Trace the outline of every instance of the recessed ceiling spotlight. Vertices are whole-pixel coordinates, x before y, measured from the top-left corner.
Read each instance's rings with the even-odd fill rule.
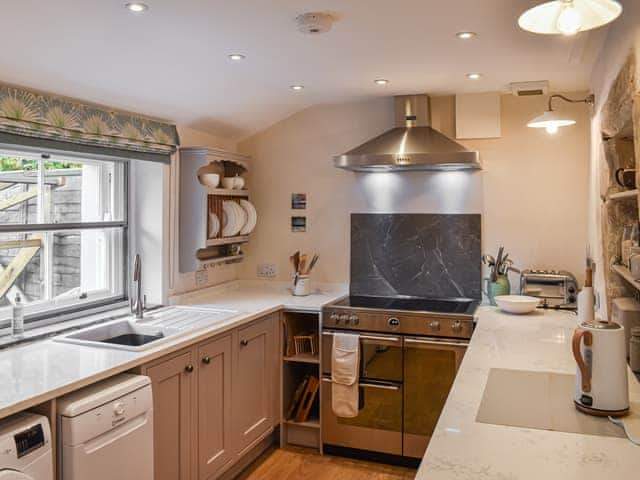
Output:
[[[377,79],[373,82],[377,85],[387,85],[389,82],[389,80],[385,79]]]
[[[459,39],[466,40],[471,39],[477,36],[477,33],[469,31],[464,31],[456,33],[456,37]]]
[[[237,53],[233,53],[235,54],[229,54],[228,57],[231,60],[236,61],[240,61],[245,59],[245,55]]]
[[[466,75],[468,79],[475,80],[477,80],[481,78],[482,76],[482,74],[473,72],[474,73],[469,73]]]
[[[304,89],[304,86],[302,85],[294,85],[290,86],[290,88],[295,91],[300,91]]]
[[[148,10],[148,5],[138,2],[131,2],[125,4],[125,8],[126,8],[130,11],[136,13],[142,13]]]

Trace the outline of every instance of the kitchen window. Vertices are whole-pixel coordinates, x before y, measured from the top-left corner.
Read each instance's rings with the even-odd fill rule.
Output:
[[[11,322],[12,306],[19,295],[24,305],[26,328],[53,322],[62,314],[126,300],[127,222],[127,165],[125,161],[83,156],[66,156],[43,152],[0,150],[0,329],[8,328]]]

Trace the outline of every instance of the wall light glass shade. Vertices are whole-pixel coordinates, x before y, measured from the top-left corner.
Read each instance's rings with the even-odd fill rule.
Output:
[[[523,29],[537,34],[573,35],[579,32],[594,29],[605,25],[615,20],[622,13],[623,7],[617,0],[555,0],[538,5],[528,10],[521,15],[518,21],[519,26]]]
[[[550,111],[548,110],[541,115],[531,120],[527,125],[529,128],[545,128],[548,134],[553,134],[557,133],[558,129],[562,127],[574,125],[576,121],[560,114],[554,111]]]

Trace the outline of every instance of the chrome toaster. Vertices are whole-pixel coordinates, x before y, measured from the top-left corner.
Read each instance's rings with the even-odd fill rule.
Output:
[[[574,275],[566,271],[544,270],[522,270],[520,277],[520,294],[540,298],[542,304],[553,307],[558,306],[575,306],[577,301],[577,295],[579,290],[577,281]]]

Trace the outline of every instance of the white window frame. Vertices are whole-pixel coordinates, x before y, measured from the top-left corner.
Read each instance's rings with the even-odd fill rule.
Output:
[[[42,249],[41,264],[41,275],[44,279],[45,291],[42,299],[24,305],[25,329],[37,328],[45,325],[104,310],[106,306],[119,307],[128,304],[128,287],[127,283],[128,249],[130,231],[128,223],[129,194],[128,183],[130,178],[128,159],[106,156],[38,150],[39,149],[0,145],[0,155],[39,160],[38,185],[40,192],[48,192],[43,186],[45,174],[44,164],[49,158],[54,161],[90,164],[121,163],[123,168],[114,168],[115,175],[110,176],[99,173],[100,191],[99,202],[109,202],[108,207],[102,205],[101,211],[115,212],[121,219],[106,218],[96,221],[86,221],[63,223],[54,223],[45,215],[47,194],[38,194],[38,214],[37,223],[27,224],[0,224],[0,233],[33,233],[42,232],[44,242],[49,245]],[[109,244],[109,258],[122,260],[121,269],[111,261],[106,265],[104,274],[107,285],[118,286],[121,292],[114,295],[111,289],[96,289],[82,293],[82,298],[73,296],[53,298],[51,289],[53,285],[53,272],[51,255],[54,235],[59,232],[87,231],[90,230],[109,232],[120,229],[121,235],[114,234]],[[0,336],[10,332],[10,313],[8,320],[5,313],[0,313]],[[122,192],[122,195],[104,195],[105,191]],[[109,182],[113,182],[113,189],[109,187]]]

